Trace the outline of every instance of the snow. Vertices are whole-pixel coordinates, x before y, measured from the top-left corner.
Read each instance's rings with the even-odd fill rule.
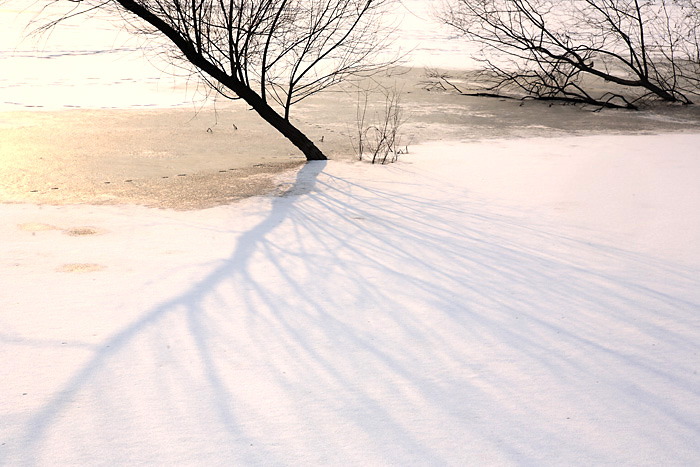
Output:
[[[700,208],[700,134],[567,137],[425,144],[415,147],[396,164],[384,167],[336,161],[311,163],[281,179],[287,195],[260,197],[201,211],[176,211],[126,206],[0,204],[0,465],[695,465],[700,463]]]

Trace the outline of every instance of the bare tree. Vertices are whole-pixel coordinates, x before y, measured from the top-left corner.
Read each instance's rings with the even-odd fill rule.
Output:
[[[592,103],[604,106],[635,108],[639,99],[652,98],[688,104],[699,93],[698,70],[700,56],[697,0],[447,0],[439,18],[481,46],[479,59],[486,65],[479,78],[486,83],[486,92],[515,92],[538,98]]]
[[[386,31],[380,22],[380,14],[389,0],[66,0],[76,7],[48,26],[76,14],[104,11],[122,18],[127,25],[155,40],[167,38],[171,59],[193,66],[214,90],[228,98],[244,100],[266,121],[286,137],[305,154],[307,160],[326,159],[325,155],[299,130],[289,121],[292,106],[305,98],[354,75],[376,71],[389,64],[376,58],[386,45]]]

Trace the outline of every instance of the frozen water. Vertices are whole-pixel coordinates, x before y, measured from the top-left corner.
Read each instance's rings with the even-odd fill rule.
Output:
[[[183,72],[175,70],[155,53],[144,50],[139,40],[121,29],[121,25],[107,18],[94,17],[86,19],[80,18],[60,23],[49,35],[32,36],[31,32],[50,15],[45,12],[40,14],[37,6],[30,8],[16,0],[10,0],[0,8],[0,110],[36,108],[50,110],[70,107],[95,108],[167,107],[189,105],[200,100],[202,96],[196,89],[197,81],[174,75]],[[431,15],[432,3],[420,0],[403,0],[394,16],[386,19],[389,24],[398,24],[394,49],[401,53],[409,53],[406,57],[407,64],[420,67],[424,66],[462,68],[470,66],[468,44],[453,38],[448,30],[433,20]],[[37,25],[30,25],[39,15]]]
[[[106,19],[98,18],[65,21],[49,33],[38,35],[32,34],[38,25],[47,21],[40,19],[34,24],[39,12],[35,9],[23,9],[18,2],[9,2],[0,11],[0,58],[2,72],[0,76],[0,109],[7,110],[28,108],[55,109],[69,107],[138,107],[149,106],[168,107],[187,103],[187,93],[183,91],[183,82],[167,72],[166,64],[156,57],[144,54],[137,40]]]

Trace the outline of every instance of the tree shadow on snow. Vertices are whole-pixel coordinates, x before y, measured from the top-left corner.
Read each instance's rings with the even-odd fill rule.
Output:
[[[239,236],[232,254],[184,292],[143,313],[141,318],[110,338],[28,422],[19,455],[27,464],[45,463],[62,441],[76,444],[59,448],[62,456],[84,463],[104,462],[129,464],[156,459],[161,463],[195,464],[214,460],[222,464],[439,464],[493,462],[537,463],[547,459],[604,459],[644,441],[674,447],[681,460],[700,453],[700,416],[687,403],[700,401],[700,394],[689,358],[700,353],[695,313],[699,306],[695,271],[587,240],[584,234],[506,210],[495,213],[492,206],[449,184],[434,188],[432,194],[408,185],[373,184],[325,173],[325,162],[304,165],[290,193],[305,194],[275,198],[266,219]]]

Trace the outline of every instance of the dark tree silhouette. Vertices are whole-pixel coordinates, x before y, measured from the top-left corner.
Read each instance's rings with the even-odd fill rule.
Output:
[[[439,14],[442,21],[482,46],[479,59],[486,65],[480,78],[486,78],[486,92],[514,92],[537,98],[591,103],[605,106],[635,108],[638,101],[647,98],[689,104],[698,93],[698,66],[700,62],[698,1],[694,0],[447,0],[446,6]],[[605,91],[596,93],[602,87]]]
[[[389,0],[68,0],[77,7],[44,27],[50,27],[68,17],[89,12],[105,11],[121,19],[138,33],[147,34],[155,40],[164,36],[173,47],[168,55],[174,60],[182,59],[195,68],[208,84],[225,97],[244,100],[265,120],[301,150],[309,161],[327,159],[313,142],[290,122],[290,111],[293,105],[307,97],[354,75],[373,72],[383,68],[390,63],[376,59],[386,46],[386,29],[380,24],[380,15]]]

